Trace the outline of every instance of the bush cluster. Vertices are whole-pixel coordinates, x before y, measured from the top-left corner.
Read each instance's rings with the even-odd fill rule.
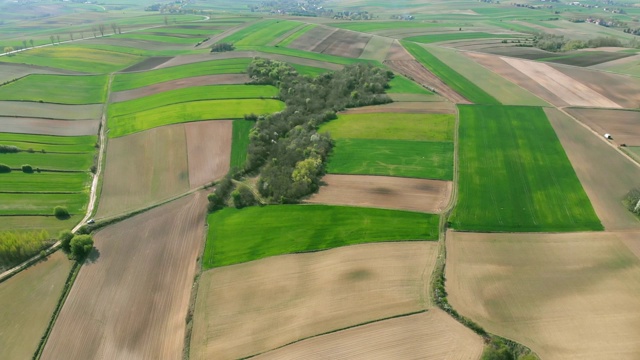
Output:
[[[640,215],[640,188],[635,188],[630,191],[626,196],[624,201],[626,205],[628,210],[637,215]]]
[[[0,268],[6,268],[20,263],[30,258],[53,243],[49,236],[48,232],[43,231],[15,232],[0,232]]]
[[[0,173],[10,173],[12,168],[5,164],[0,164]]]
[[[18,147],[9,145],[4,145],[0,144],[0,153],[17,153],[21,150]]]
[[[88,256],[92,249],[94,243],[93,239],[90,235],[84,234],[80,234],[74,235],[71,231],[65,230],[59,234],[58,238],[61,243],[61,246],[64,251],[69,254],[69,258],[78,260],[79,262],[83,260]]]
[[[220,52],[233,51],[235,48],[233,44],[231,43],[217,43],[211,46],[211,52]]]

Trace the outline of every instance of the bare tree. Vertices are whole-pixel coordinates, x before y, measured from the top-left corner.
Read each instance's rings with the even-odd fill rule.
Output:
[[[104,36],[105,27],[104,24],[100,24],[99,23],[98,28],[101,34],[101,36]]]
[[[94,27],[92,27],[92,30],[94,38],[96,38],[96,28]]]
[[[34,42],[33,39],[30,39],[29,41],[31,45],[32,48],[34,46]]]
[[[71,31],[69,34],[71,42],[72,41],[74,40],[73,35],[73,34]]]
[[[22,40],[23,45],[23,49],[26,49],[27,45],[27,40]]]
[[[52,35],[50,35],[50,39],[52,44],[54,44],[55,37]]]
[[[117,30],[117,24],[115,23],[111,23],[111,27],[113,31],[113,34],[116,34]]]

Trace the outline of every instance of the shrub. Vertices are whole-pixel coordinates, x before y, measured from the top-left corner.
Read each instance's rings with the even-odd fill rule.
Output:
[[[67,252],[70,252],[70,243],[74,235],[71,231],[67,230],[64,230],[59,233],[58,239],[61,243],[62,249]]]
[[[4,164],[0,164],[0,173],[9,173],[11,172],[11,168],[7,165]]]
[[[256,205],[257,201],[253,193],[249,187],[243,184],[241,184],[233,191],[231,195],[233,200],[234,206],[239,209],[244,207]]]
[[[54,216],[59,219],[66,219],[70,218],[70,215],[66,207],[62,206],[56,206],[54,209]]]
[[[33,173],[34,171],[32,166],[27,164],[24,165],[23,164],[21,168],[24,173]]]
[[[0,268],[6,268],[15,265],[32,257],[51,244],[48,233],[43,230],[41,231],[17,232],[0,232]]]
[[[218,43],[211,46],[211,52],[222,52],[231,51],[235,49],[234,45],[231,43]]]
[[[76,235],[71,239],[70,243],[71,257],[79,261],[83,260],[90,252],[93,248],[94,242],[90,235]]]
[[[20,150],[18,147],[9,145],[0,145],[0,153],[16,153],[20,151]]]

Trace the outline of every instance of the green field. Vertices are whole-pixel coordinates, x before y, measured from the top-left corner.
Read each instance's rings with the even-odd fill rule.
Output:
[[[95,144],[98,136],[71,136],[69,137],[42,135],[5,133],[0,133],[0,144],[5,145],[15,146],[23,150],[27,150],[31,149],[36,152],[40,152],[43,150],[47,152],[91,152],[95,151]]]
[[[389,139],[423,141],[453,141],[453,137],[455,121],[455,114],[420,114],[398,113],[373,113],[371,114],[340,114],[337,119],[324,124],[319,128],[319,132],[330,132],[332,139]]]
[[[266,19],[250,25],[243,29],[221,40],[221,42],[233,43],[236,47],[241,48],[244,46],[261,46],[266,45],[288,32],[301,25],[301,23],[299,22],[271,19]]]
[[[387,91],[387,93],[399,93],[420,94],[424,94],[429,95],[433,93],[422,86],[412,81],[401,75],[396,74],[392,80],[389,83],[390,88]]]
[[[88,194],[80,192],[78,193],[53,194],[47,193],[38,194],[6,193],[0,193],[0,215],[38,215],[51,216],[55,206],[66,206],[70,214],[79,214],[83,215],[88,196]]]
[[[484,39],[490,38],[503,39],[521,38],[522,36],[511,35],[507,34],[494,34],[482,32],[453,32],[451,33],[445,33],[425,35],[409,37],[404,39],[404,40],[416,42],[426,44],[440,42],[461,40]]]
[[[75,76],[34,74],[22,78],[16,81],[0,87],[0,100],[39,101],[62,104],[92,104],[103,103],[106,99],[107,76],[102,75],[96,76]]]
[[[177,44],[194,45],[200,41],[204,40],[207,36],[195,37],[186,37],[166,36],[149,34],[134,33],[130,34],[122,34],[113,36],[114,39],[131,39],[149,41],[156,42]]]
[[[243,169],[246,161],[249,142],[249,134],[255,123],[251,121],[239,120],[233,121],[232,136],[232,144],[230,166],[232,168]]]
[[[209,86],[200,86],[171,90],[137,99],[122,102],[114,103],[109,106],[109,116],[113,117],[142,111],[173,104],[204,100],[233,99],[244,99],[271,98],[278,95],[278,90],[276,87],[267,85],[211,85]]]
[[[460,114],[460,172],[458,202],[451,220],[453,229],[469,231],[503,231],[510,232],[603,230],[601,225],[554,131],[541,108],[535,107],[472,106],[459,106]]]
[[[288,64],[293,67],[300,75],[306,75],[314,77],[321,74],[332,71],[328,69],[309,66],[290,63]]]
[[[316,251],[349,245],[372,242],[412,240],[438,240],[438,225],[439,219],[437,215],[391,210],[347,207],[307,205],[278,205],[280,206],[251,207],[240,210],[233,208],[227,208],[212,214],[208,218],[209,230],[202,263],[205,269],[245,262],[282,254]]]
[[[576,52],[561,55],[536,59],[538,61],[544,61],[570,65],[584,67],[588,67],[634,55],[630,53],[595,51],[583,51],[581,52]]]
[[[337,174],[377,175],[447,180],[453,180],[453,153],[454,147],[452,142],[440,142],[393,140],[347,139],[337,139],[332,154],[329,159],[327,172]]]
[[[500,104],[497,100],[472,82],[457,72],[434,56],[421,46],[415,43],[402,41],[402,45],[422,64],[441,79],[454,90],[472,102],[479,104]]]
[[[389,29],[401,29],[428,28],[450,26],[449,24],[416,22],[406,21],[364,21],[360,22],[354,21],[349,22],[329,23],[327,25],[350,30],[362,32],[370,32]]]
[[[79,153],[54,153],[48,152],[44,153],[40,152],[28,152],[24,152],[4,154],[0,152],[0,164],[4,164],[14,168],[19,168],[25,164],[31,165],[34,169],[37,168],[51,170],[84,171],[88,171],[93,163],[93,152]]]
[[[282,47],[286,47],[292,42],[307,32],[311,30],[317,26],[316,24],[308,24],[303,26],[278,44],[278,46]]]
[[[381,66],[380,62],[372,60],[347,58],[343,57],[306,51],[302,50],[280,47],[258,46],[254,46],[249,49],[262,52],[278,54],[291,56],[326,62],[344,65],[348,65],[358,63],[369,63],[377,66]]]
[[[113,45],[86,43],[76,45],[83,48],[103,50],[128,54],[144,57],[161,56],[173,56],[189,54],[206,53],[209,51],[205,49],[186,47],[180,50],[176,49],[165,49],[156,47],[155,49],[144,48],[140,47],[133,47],[133,44],[126,44],[120,43]]]
[[[6,56],[0,57],[0,61],[51,67],[56,68],[75,71],[98,74],[104,74],[120,70],[142,60],[139,56],[118,52],[114,52],[96,49],[89,49],[81,47],[65,45],[56,45],[33,49],[21,52],[13,56]]]
[[[220,74],[244,73],[252,59],[247,58],[236,58],[234,59],[214,60],[153,70],[144,72],[117,74],[114,79],[112,86],[112,91],[120,91],[138,88],[158,83],[179,79],[198,76]]]
[[[83,190],[90,180],[89,173],[83,172],[64,173],[54,172],[46,172],[26,174],[21,171],[13,171],[9,173],[0,174],[0,181],[2,184],[2,192],[75,192]]]
[[[194,121],[222,119],[238,119],[243,118],[245,114],[268,114],[283,110],[285,105],[281,101],[268,99],[240,99],[236,100],[208,100],[185,103],[173,104],[139,112],[115,117],[109,119],[109,136],[113,138],[165,125]]]

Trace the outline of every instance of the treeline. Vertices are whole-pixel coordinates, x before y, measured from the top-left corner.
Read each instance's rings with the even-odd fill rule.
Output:
[[[231,43],[217,43],[211,46],[211,52],[220,52],[233,51],[235,48],[233,44]]]
[[[0,232],[0,268],[8,268],[28,259],[53,244],[54,240],[50,238],[47,231],[43,230],[41,231],[19,232]]]
[[[18,147],[9,145],[4,145],[0,144],[0,153],[17,153],[21,151]]]
[[[286,109],[278,113],[263,116],[247,115],[247,119],[255,120],[256,124],[250,133],[247,161],[244,169],[240,169],[241,173],[258,174],[257,193],[267,203],[295,203],[305,196],[317,191],[320,180],[325,172],[326,161],[332,147],[332,142],[328,134],[317,133],[318,126],[325,122],[336,118],[336,112],[346,108],[387,103],[392,101],[385,93],[393,73],[365,64],[350,65],[339,71],[331,72],[314,77],[299,75],[294,68],[283,62],[257,58],[250,65],[247,71],[253,83],[273,85],[279,88],[279,99],[286,103]],[[233,186],[229,175],[218,187],[211,199],[211,208],[219,208],[231,193]],[[238,189],[233,198],[244,203],[251,202],[251,193],[246,189]]]
[[[561,52],[577,50],[585,48],[612,47],[624,47],[623,43],[618,39],[611,37],[598,37],[587,41],[579,40],[571,40],[559,35],[545,34],[540,35],[536,35],[533,40],[533,46],[534,46],[543,50],[553,52]]]

